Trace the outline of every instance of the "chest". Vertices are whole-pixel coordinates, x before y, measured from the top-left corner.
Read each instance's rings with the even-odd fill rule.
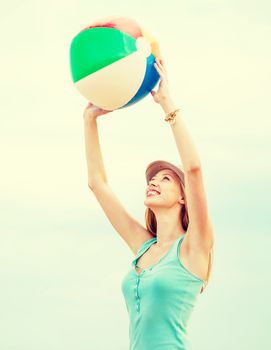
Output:
[[[178,258],[180,262],[184,267],[186,269],[195,276],[205,280],[207,276],[208,262],[208,256],[202,253],[189,250],[184,242],[177,248],[177,254],[176,258]],[[144,254],[140,256],[138,260],[137,259],[136,273],[139,274],[145,269],[149,268],[151,266],[158,264],[161,259],[167,254],[168,250],[161,250],[157,251],[157,250],[150,247]]]

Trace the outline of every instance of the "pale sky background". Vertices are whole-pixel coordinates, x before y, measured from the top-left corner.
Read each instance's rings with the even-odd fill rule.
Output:
[[[88,186],[83,133],[83,111],[87,102],[72,85],[69,62],[69,49],[72,38],[83,28],[99,18],[115,15],[131,17],[143,25],[157,38],[168,72],[172,97],[182,110],[182,117],[194,141],[201,159],[210,214],[215,228],[215,243],[213,275],[207,288],[199,297],[190,321],[189,330],[193,350],[267,350],[271,348],[270,331],[271,314],[270,299],[271,278],[270,199],[270,150],[271,6],[269,1],[205,0],[129,1],[10,1],[2,4],[0,13],[1,45],[1,129],[1,179],[0,304],[0,350],[128,350],[128,317],[120,285],[134,257],[129,248],[112,227]],[[152,160],[163,159],[178,164],[180,160],[170,126],[163,121],[164,113],[150,95],[135,105],[98,118],[98,125],[104,162],[110,185],[128,211],[144,225],[145,168]]]

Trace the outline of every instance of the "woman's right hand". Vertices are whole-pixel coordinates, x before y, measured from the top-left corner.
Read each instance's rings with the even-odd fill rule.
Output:
[[[114,110],[105,110],[94,105],[93,103],[89,102],[84,111],[83,116],[84,119],[90,119],[98,117],[98,116],[106,114],[111,112]]]

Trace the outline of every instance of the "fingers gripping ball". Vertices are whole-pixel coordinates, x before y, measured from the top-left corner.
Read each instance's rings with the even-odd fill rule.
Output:
[[[110,17],[98,21],[80,31],[73,39],[70,46],[70,63],[72,79],[75,86],[79,93],[95,105],[106,110],[113,110],[123,108],[131,105],[137,102],[146,96],[155,86],[160,78],[154,66],[155,58],[160,58],[160,53],[158,45],[155,39],[144,29],[131,19],[124,17]]]

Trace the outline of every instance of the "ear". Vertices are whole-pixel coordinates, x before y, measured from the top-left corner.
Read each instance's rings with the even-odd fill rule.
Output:
[[[180,196],[180,199],[179,197],[178,203],[183,204],[185,204],[184,197]]]

